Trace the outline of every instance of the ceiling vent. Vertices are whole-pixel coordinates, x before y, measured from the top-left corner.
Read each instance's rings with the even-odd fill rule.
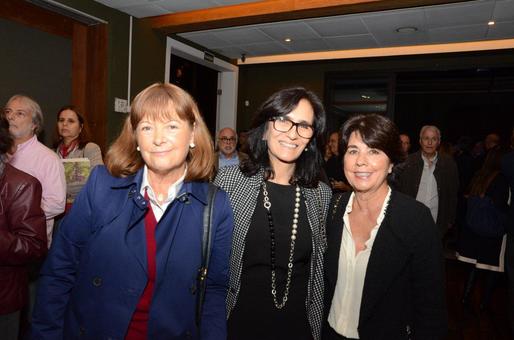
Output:
[[[89,26],[100,24],[107,24],[108,22],[102,19],[96,17],[60,3],[56,1],[50,0],[24,0],[27,2],[52,12],[54,12],[72,19],[82,23]]]

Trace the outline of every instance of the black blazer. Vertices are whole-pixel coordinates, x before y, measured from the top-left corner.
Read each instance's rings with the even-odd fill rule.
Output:
[[[363,291],[358,328],[360,339],[366,340],[393,339],[443,339],[447,331],[447,315],[445,301],[445,292],[442,245],[435,225],[428,209],[424,205],[401,193],[393,191],[386,213],[375,239],[367,268]],[[343,229],[343,216],[351,193],[343,193],[332,198],[327,225],[328,248],[325,257],[325,274],[326,292],[324,322],[324,327],[330,327],[327,320],[338,276],[339,255]]]
[[[455,223],[459,182],[458,171],[455,161],[450,157],[439,153],[435,168],[433,173],[437,183],[438,199],[438,213],[436,223],[439,229],[440,235],[442,238],[448,229],[449,225]],[[403,164],[403,170],[399,176],[397,189],[407,195],[415,199],[417,195],[424,166],[424,163],[421,154],[421,150],[408,156],[407,160]]]

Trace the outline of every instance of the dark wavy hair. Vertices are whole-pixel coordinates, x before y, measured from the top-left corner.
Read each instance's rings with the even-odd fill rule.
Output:
[[[343,155],[346,153],[350,136],[353,132],[357,132],[361,135],[362,140],[368,147],[377,149],[383,151],[394,165],[403,161],[405,157],[402,151],[398,129],[394,123],[388,118],[378,114],[359,114],[349,118],[341,128],[340,154]]]
[[[274,173],[269,160],[268,147],[267,143],[263,138],[267,128],[270,119],[281,116],[285,116],[296,108],[301,99],[307,100],[313,108],[314,114],[314,133],[307,147],[307,151],[303,152],[296,161],[295,173],[293,177],[290,181],[291,184],[297,184],[306,187],[316,187],[320,178],[322,166],[322,157],[321,148],[326,128],[326,116],[322,103],[316,94],[302,87],[293,87],[280,90],[271,95],[261,106],[258,110],[253,120],[252,126],[248,133],[248,138],[247,142],[249,158],[241,163],[240,168],[244,175],[249,176],[255,175],[262,168],[266,171],[264,175],[265,179],[273,178]]]
[[[10,151],[13,145],[13,141],[9,131],[9,124],[5,117],[2,115],[0,115],[0,157],[4,155]]]

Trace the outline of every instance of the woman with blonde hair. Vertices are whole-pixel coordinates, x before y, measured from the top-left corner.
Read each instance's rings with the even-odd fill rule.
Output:
[[[130,113],[119,136],[106,155],[106,166],[96,167],[62,224],[42,271],[33,321],[32,337],[39,339],[69,339],[81,336],[91,339],[115,338],[120,339],[222,339],[226,337],[225,306],[232,227],[232,215],[227,195],[220,191],[215,197],[212,216],[212,245],[201,318],[196,318],[198,283],[197,278],[202,258],[203,218],[213,161],[213,143],[193,98],[180,88],[169,84],[154,84],[140,92],[133,101]]]

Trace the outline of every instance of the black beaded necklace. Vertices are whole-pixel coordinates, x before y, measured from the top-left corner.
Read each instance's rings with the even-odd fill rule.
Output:
[[[295,195],[295,201],[292,227],[290,248],[287,269],[287,273],[286,284],[281,302],[279,303],[277,298],[276,283],[276,254],[275,231],[271,211],[271,203],[269,199],[266,183],[264,181],[262,185],[263,189],[263,205],[267,212],[270,235],[271,253],[270,252],[271,270],[271,291],[273,298],[274,304],[277,309],[282,309],[285,305],[287,301],[290,288],[294,262],[294,251],[298,225],[300,202],[300,187],[296,184]]]

